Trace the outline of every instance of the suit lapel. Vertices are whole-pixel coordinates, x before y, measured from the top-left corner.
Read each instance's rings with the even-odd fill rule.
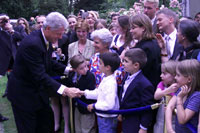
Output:
[[[45,67],[47,72],[50,72],[51,68],[49,67],[51,66],[52,52],[53,49],[51,43],[49,43],[49,47],[48,51],[47,48],[44,38],[42,34],[42,31],[40,30],[38,31],[40,35],[40,37],[42,44],[40,44],[42,48],[44,53],[44,57]]]
[[[137,80],[138,79],[134,79],[129,85],[124,96],[122,100],[122,103],[125,102],[128,97],[132,92],[135,88],[135,85],[137,84],[135,84]]]
[[[127,89],[123,99],[122,102],[122,103],[126,101],[126,100],[133,91],[134,91],[136,84],[137,81],[141,79],[140,78],[141,72],[140,72],[129,85]]]
[[[174,48],[174,51],[172,57],[169,59],[175,60],[176,58],[176,57],[181,53],[179,52],[183,50],[183,46],[182,48],[181,43],[180,45],[177,41],[177,38],[176,40]]]

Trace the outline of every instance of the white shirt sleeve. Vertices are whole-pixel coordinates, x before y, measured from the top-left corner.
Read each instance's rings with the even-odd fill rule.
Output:
[[[62,95],[64,90],[66,87],[67,86],[61,85],[57,92],[58,93]]]
[[[98,96],[98,88],[96,88],[96,89],[91,91],[86,89],[85,92],[85,97],[88,99],[92,99],[96,100]]]

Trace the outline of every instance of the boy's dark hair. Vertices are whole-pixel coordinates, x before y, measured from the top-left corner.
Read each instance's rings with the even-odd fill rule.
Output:
[[[134,48],[132,49],[128,49],[130,50],[126,51],[125,56],[126,57],[130,60],[133,62],[131,63],[135,63],[138,62],[140,66],[140,69],[142,69],[145,65],[147,61],[147,57],[146,54],[142,49],[138,48]]]
[[[111,67],[111,71],[114,73],[115,70],[119,68],[120,64],[120,59],[117,53],[105,52],[107,53],[100,54],[100,58],[103,62],[105,66],[109,66],[108,65]]]
[[[78,54],[79,55],[75,55],[71,58],[70,63],[73,69],[74,67],[74,69],[78,68],[78,66],[86,61],[84,57],[82,55]]]

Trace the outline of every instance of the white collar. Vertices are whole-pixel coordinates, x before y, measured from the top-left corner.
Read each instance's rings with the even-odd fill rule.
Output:
[[[128,76],[129,79],[134,79],[141,71],[140,69],[139,71],[133,74]]]
[[[175,28],[174,31],[168,35],[166,35],[168,34],[164,33],[164,38],[166,38],[168,36],[171,38],[169,39],[175,40],[176,38],[177,30]]]
[[[47,44],[49,43],[46,38],[44,34],[44,32],[42,28],[41,29],[42,35],[46,45]]]

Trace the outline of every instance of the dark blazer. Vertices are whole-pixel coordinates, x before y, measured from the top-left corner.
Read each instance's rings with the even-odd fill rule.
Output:
[[[178,43],[177,38],[176,40],[174,50],[172,57],[170,58],[171,60],[175,60],[182,50],[183,50],[183,46],[182,45]]]
[[[21,44],[18,49],[15,62],[14,61],[13,71],[8,81],[8,98],[14,106],[22,110],[27,111],[33,111],[45,106],[49,103],[49,98],[47,94],[44,90],[47,89],[53,89],[57,91],[61,85],[61,84],[54,80],[49,76],[49,74],[52,70],[58,71],[56,72],[63,73],[64,71],[66,66],[59,63],[53,60],[51,56],[53,48],[52,47],[50,43],[49,50],[47,51],[46,45],[43,38],[41,30],[38,31],[34,31],[22,41]]]
[[[157,20],[156,18],[152,26],[152,29],[155,34],[157,33],[161,33],[160,32],[157,25]]]
[[[183,50],[179,52],[181,53],[177,56],[176,60],[181,61],[187,59],[198,59],[198,56],[200,52],[200,44],[198,43],[193,43],[193,44],[187,47],[188,48],[181,49]]]
[[[61,62],[66,65],[67,65],[68,61],[68,53],[69,39],[67,35],[65,34],[64,33],[62,39],[59,39],[58,42],[58,47],[62,49],[62,52],[65,56],[65,61]]]
[[[5,75],[5,74],[9,67],[12,57],[12,46],[11,35],[4,31],[0,30],[0,75]]]
[[[73,83],[72,78],[74,77],[75,73],[76,72],[70,72],[68,77],[65,83],[66,83],[66,85],[70,87],[74,87],[78,88],[83,91],[86,89],[90,90],[94,90],[96,85],[95,76],[88,70],[86,75],[82,75],[80,79],[79,79],[77,83]],[[95,103],[97,101],[93,100],[89,100],[87,99],[83,96],[79,99],[82,101],[86,103],[87,104]],[[86,114],[90,113],[87,109],[82,107],[83,106],[77,105],[78,109],[81,112],[79,113]]]
[[[155,90],[153,86],[147,78],[140,72],[130,84],[128,87],[123,99],[122,100],[122,95],[123,89],[121,89],[119,97],[120,103],[120,109],[125,109],[136,108],[145,106],[150,105],[154,103],[154,90]],[[144,111],[140,113],[138,113],[127,115],[123,115],[122,126],[122,131],[125,133],[134,133],[138,132],[140,128],[140,124],[145,127],[147,128],[150,126],[152,119],[152,111],[150,110],[148,111]],[[123,86],[125,82],[126,81],[123,81]]]
[[[157,84],[159,83],[161,79],[160,80],[161,68],[161,64],[160,49],[158,45],[156,40],[142,40],[136,44],[136,48],[141,48],[146,53],[147,57],[147,62],[144,68],[142,68],[142,71],[145,76],[154,86],[156,89]]]
[[[15,32],[12,34],[12,50],[13,58],[15,59],[18,47],[20,43],[24,38],[25,36],[26,38],[27,34],[25,31],[24,27],[20,25],[16,27],[14,27]]]

